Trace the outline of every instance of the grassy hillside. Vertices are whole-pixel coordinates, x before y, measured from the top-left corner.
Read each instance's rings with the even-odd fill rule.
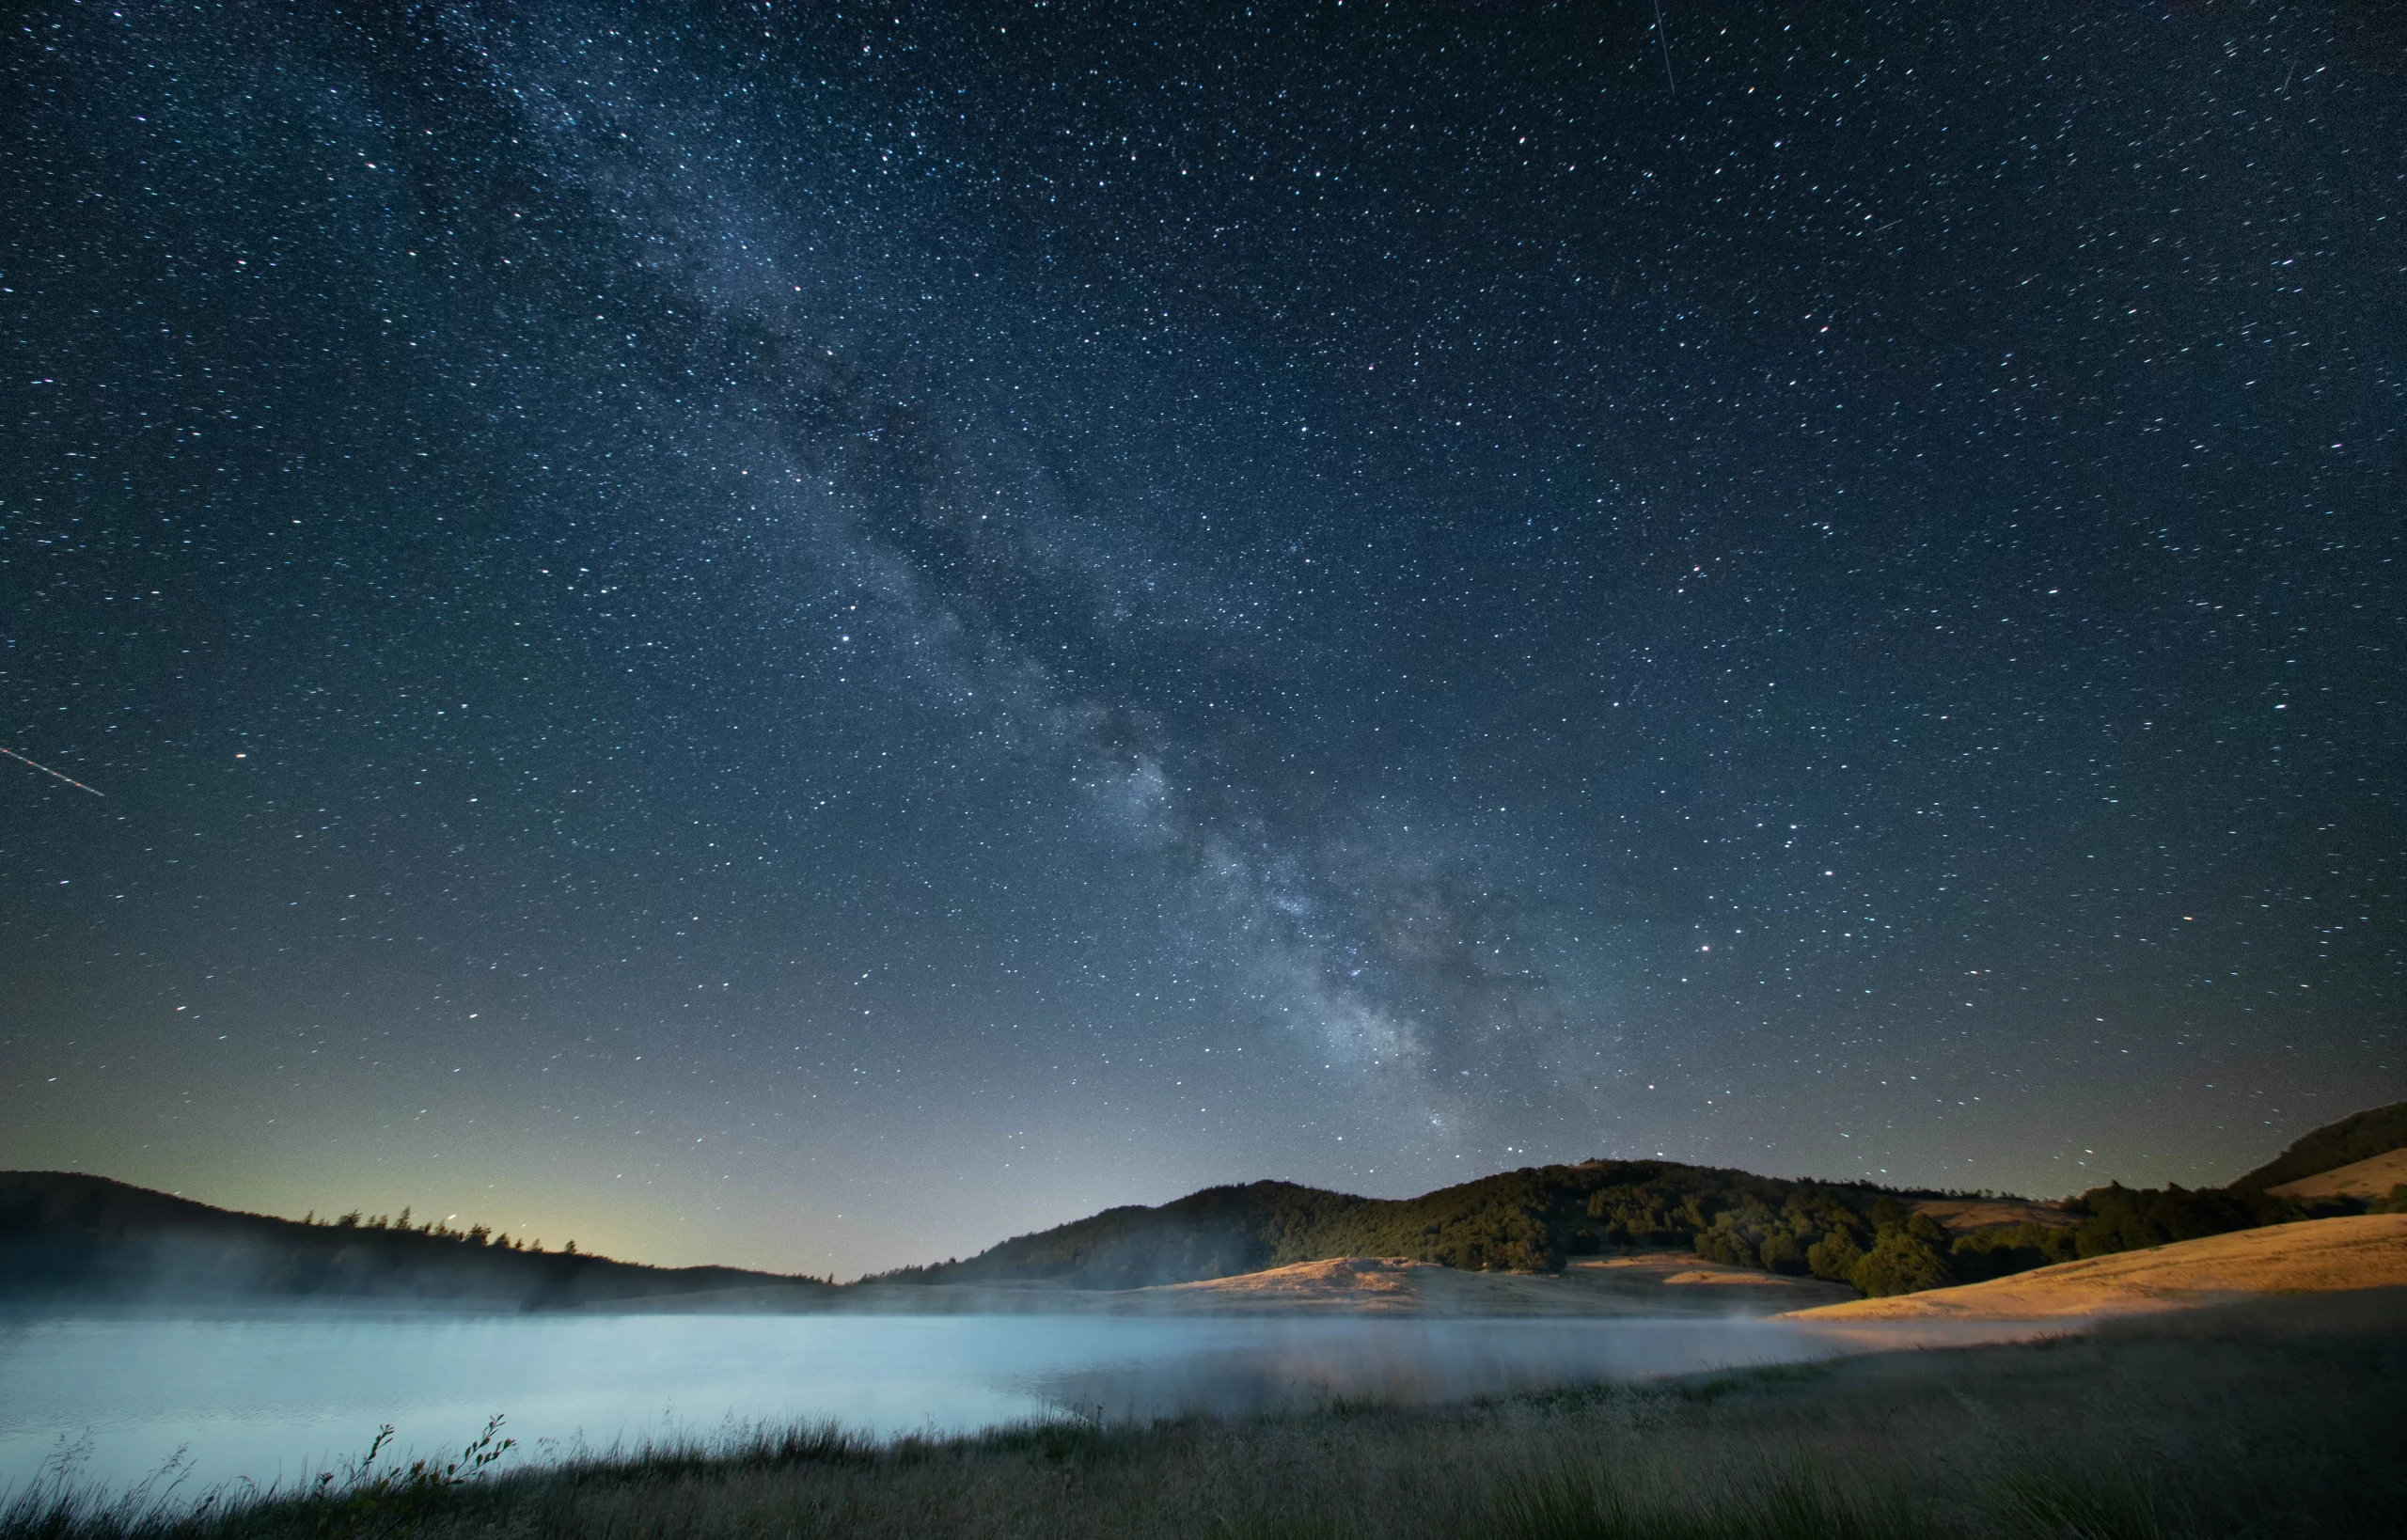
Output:
[[[2105,1314],[2195,1308],[2244,1296],[2332,1294],[2378,1289],[2407,1290],[2407,1214],[2367,1214],[2267,1226],[2078,1260],[1976,1283],[1881,1299],[1863,1299],[1811,1308],[1801,1312],[1807,1318],[1854,1320],[1992,1320],[2084,1319]]]
[[[2271,1162],[2232,1182],[2230,1190],[2253,1192],[2314,1175],[2407,1146],[2407,1101],[2365,1110],[2318,1128],[2300,1138]]]
[[[356,1214],[327,1222],[306,1222],[232,1212],[99,1177],[61,1172],[0,1172],[0,1300],[109,1300],[204,1296],[264,1296],[305,1299],[409,1298],[540,1308],[764,1285],[825,1292],[826,1283],[722,1267],[656,1268],[576,1252],[533,1249],[494,1236],[481,1226],[461,1230]]]

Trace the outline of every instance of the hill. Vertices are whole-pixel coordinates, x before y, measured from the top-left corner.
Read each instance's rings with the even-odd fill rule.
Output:
[[[2053,1265],[1996,1281],[1896,1297],[1857,1300],[1794,1312],[1794,1318],[1813,1320],[1900,1319],[2044,1319],[2190,1308],[2260,1294],[2316,1293],[2407,1285],[2407,1215],[2385,1214],[2325,1218],[2238,1232]]]
[[[883,1284],[1046,1284],[1080,1290],[1125,1290],[1202,1282],[1347,1258],[1392,1258],[1474,1271],[1557,1272],[1579,1258],[1674,1245],[1725,1265],[1845,1283],[1874,1298],[1972,1283],[2058,1264],[2308,1218],[2360,1213],[2369,1205],[2361,1194],[2296,1194],[2239,1188],[2098,1188],[2056,1203],[1783,1179],[1665,1161],[1598,1161],[1512,1171],[1409,1199],[1380,1201],[1273,1181],[1205,1189],[1159,1207],[1118,1207],[1048,1231],[1015,1237],[971,1258],[883,1275]]]
[[[973,1258],[883,1275],[886,1283],[1046,1282],[1084,1289],[1125,1289],[1194,1282],[1345,1257],[1392,1257],[1470,1270],[1556,1271],[1572,1259],[1638,1247],[1677,1246],[1722,1264],[1847,1281],[1885,1293],[1927,1275],[1944,1282],[1954,1228],[1988,1232],[1999,1218],[2025,1218],[2016,1234],[2077,1222],[2064,1214],[2037,1223],[2034,1204],[1773,1178],[1663,1161],[1600,1161],[1520,1169],[1405,1200],[1370,1199],[1272,1181],[1206,1189],[1160,1207],[1117,1207],[1058,1228],[1010,1239]],[[1975,1265],[2001,1268],[2009,1247],[1984,1251]]]
[[[2372,1200],[2394,1199],[2386,1206],[2394,1213],[2407,1210],[2395,1201],[2398,1189],[2407,1183],[2407,1149],[2398,1149],[2313,1175],[2286,1182],[2266,1189],[2272,1196],[2295,1199],[2352,1197]]]
[[[2313,1130],[2297,1139],[2273,1160],[2236,1179],[2229,1186],[2234,1191],[2260,1192],[2407,1147],[2407,1101],[2361,1111]]]
[[[260,1296],[295,1301],[414,1300],[518,1309],[545,1309],[768,1286],[787,1296],[829,1295],[830,1284],[725,1267],[659,1268],[575,1252],[524,1249],[478,1227],[464,1232],[386,1218],[307,1222],[229,1211],[100,1177],[62,1172],[0,1172],[0,1300],[102,1302]]]

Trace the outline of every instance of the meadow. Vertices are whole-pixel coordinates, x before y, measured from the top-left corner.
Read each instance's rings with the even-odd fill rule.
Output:
[[[1189,1417],[1123,1425],[1078,1415],[966,1437],[871,1439],[834,1426],[763,1429],[524,1463],[500,1428],[450,1462],[414,1469],[357,1461],[292,1490],[182,1493],[168,1479],[130,1494],[80,1489],[69,1475],[16,1494],[0,1516],[4,1540],[340,1536],[708,1537],[829,1536],[1210,1536],[1382,1540],[1473,1535],[1548,1540],[1786,1540],[1789,1537],[2049,1536],[2090,1539],[2390,1534],[2407,1504],[2407,1290],[2269,1300],[2122,1322],[2024,1344],[1889,1353],[1818,1364],[1419,1408],[1353,1405],[1248,1419]]]

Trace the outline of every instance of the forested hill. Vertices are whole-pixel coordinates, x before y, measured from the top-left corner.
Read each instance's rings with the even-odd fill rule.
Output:
[[[413,1299],[516,1308],[552,1308],[744,1288],[817,1295],[831,1292],[825,1282],[724,1267],[657,1268],[563,1249],[547,1251],[497,1238],[480,1225],[463,1231],[399,1217],[304,1222],[229,1211],[103,1178],[62,1172],[0,1172],[0,1300],[107,1301],[260,1296],[289,1300]]]
[[[2365,1110],[2310,1131],[2292,1143],[2275,1159],[2232,1182],[2231,1190],[2255,1192],[2332,1171],[2407,1146],[2407,1101]]]
[[[1841,1281],[1875,1296],[1974,1281],[2054,1263],[2365,1207],[2345,1200],[2296,1202],[2251,1190],[2102,1187],[2053,1205],[1792,1180],[1659,1161],[1599,1161],[1513,1171],[1407,1200],[1367,1199],[1273,1181],[1207,1189],[1157,1208],[1125,1207],[1003,1243],[973,1258],[883,1275],[889,1283],[1042,1281],[1080,1288],[1117,1289],[1206,1280],[1340,1256],[1402,1256],[1468,1269],[1552,1270],[1581,1257],[1633,1248],[1680,1247],[1714,1262]]]
[[[1272,1181],[1207,1189],[1157,1208],[1120,1207],[1043,1233],[1014,1238],[970,1259],[886,1275],[889,1281],[959,1282],[1040,1280],[1090,1288],[1124,1288],[1223,1277],[1311,1260],[1351,1255],[1406,1256],[1468,1269],[1551,1269],[1571,1258],[1638,1245],[1745,1250],[1744,1263],[1806,1272],[1811,1248],[1833,1234],[1870,1242],[1879,1226],[1871,1212],[1884,1196],[1902,1218],[1898,1196],[1872,1188],[1797,1182],[1659,1161],[1597,1161],[1509,1171],[1406,1200],[1368,1199]]]

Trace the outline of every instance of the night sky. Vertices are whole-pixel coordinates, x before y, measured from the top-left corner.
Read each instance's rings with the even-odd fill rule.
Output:
[[[2407,22],[2395,5],[1709,5],[1393,6],[121,4],[12,10],[0,88],[0,744],[102,793],[0,759],[0,1167],[84,1170],[270,1213],[401,1207],[641,1258],[853,1273],[961,1253],[1102,1207],[1269,1176],[1392,1197],[1518,1166],[1610,1155],[2051,1196],[2104,1183],[2221,1182],[2317,1123],[2407,1093],[2401,592],[2407,552]]]

